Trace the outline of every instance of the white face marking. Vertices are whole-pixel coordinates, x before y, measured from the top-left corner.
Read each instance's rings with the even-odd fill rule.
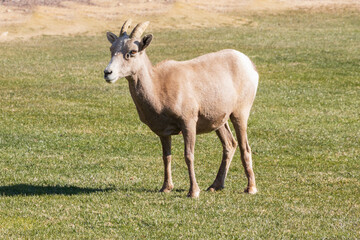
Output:
[[[105,80],[109,83],[113,83],[117,81],[119,78],[120,77],[119,72],[119,64],[117,60],[118,57],[114,55],[111,59],[108,65],[104,71],[109,73],[104,75]]]
[[[112,53],[112,56],[110,61],[104,72],[104,76],[105,80],[109,83],[114,83],[120,78],[129,76],[133,73],[134,59],[132,58],[125,58],[125,55],[131,50],[138,47],[126,35],[126,38],[118,38],[113,44],[110,49]]]

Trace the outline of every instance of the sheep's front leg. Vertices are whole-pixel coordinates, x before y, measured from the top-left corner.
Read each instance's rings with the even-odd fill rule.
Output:
[[[162,136],[160,138],[162,146],[163,153],[164,171],[164,182],[160,192],[170,192],[173,188],[174,186],[172,181],[171,168],[171,136]]]
[[[195,121],[190,123],[184,124],[182,131],[185,145],[184,154],[185,159],[188,169],[190,181],[190,187],[189,192],[187,196],[189,197],[196,198],[199,196],[200,190],[196,181],[194,167],[194,151],[196,136],[196,125]]]

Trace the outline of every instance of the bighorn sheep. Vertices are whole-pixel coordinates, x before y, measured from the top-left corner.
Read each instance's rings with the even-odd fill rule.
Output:
[[[111,59],[104,72],[104,79],[111,84],[120,78],[125,77],[128,81],[131,96],[135,104],[140,120],[150,127],[150,129],[160,137],[163,151],[164,173],[164,181],[160,192],[170,192],[174,187],[171,174],[171,135],[182,133],[185,147],[184,154],[190,179],[189,197],[198,197],[200,192],[195,176],[194,165],[194,151],[196,134],[207,133],[215,130],[223,146],[223,158],[216,179],[207,190],[213,191],[222,189],[232,159],[236,149],[237,143],[232,134],[228,122],[229,117],[233,124],[239,144],[242,163],[249,183],[244,191],[253,195],[257,192],[252,165],[252,158],[247,136],[247,121],[256,93],[259,77],[251,60],[245,55],[235,50],[224,50],[204,55],[188,61],[164,61],[153,67],[145,51],[151,42],[154,35],[141,36],[150,22],[139,23],[128,36],[127,32],[132,20],[127,20],[122,27],[118,38],[114,33],[107,32],[107,38],[111,44]]]

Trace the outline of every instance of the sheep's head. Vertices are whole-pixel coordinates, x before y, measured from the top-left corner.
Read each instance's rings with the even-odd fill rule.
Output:
[[[127,20],[123,25],[121,29],[119,37],[118,37],[113,33],[107,31],[107,38],[112,45],[110,48],[111,54],[111,59],[108,65],[104,71],[104,76],[105,80],[109,83],[114,83],[118,78],[130,76],[134,74],[140,69],[143,64],[143,60],[142,56],[146,47],[150,44],[153,36],[151,34],[147,35],[142,38],[141,37],[146,28],[149,24],[149,22],[144,22],[137,25],[133,30],[129,36],[126,31],[130,28],[131,20]]]

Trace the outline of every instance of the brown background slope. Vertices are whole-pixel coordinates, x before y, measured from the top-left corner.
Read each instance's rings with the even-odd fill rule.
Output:
[[[343,8],[350,8],[360,12],[360,1],[356,0],[234,0],[161,0],[137,0],[133,1],[117,0],[72,0],[68,1],[54,0],[0,0],[0,41],[7,41],[17,38],[26,39],[41,35],[60,35],[83,34],[91,35],[108,30],[119,30],[123,21],[130,17],[137,22],[147,20],[152,21],[149,30],[179,28],[187,29],[214,26],[234,26],[242,24],[252,24],[246,17],[249,13],[258,12],[279,12],[291,9],[304,9],[314,11],[336,11]]]

